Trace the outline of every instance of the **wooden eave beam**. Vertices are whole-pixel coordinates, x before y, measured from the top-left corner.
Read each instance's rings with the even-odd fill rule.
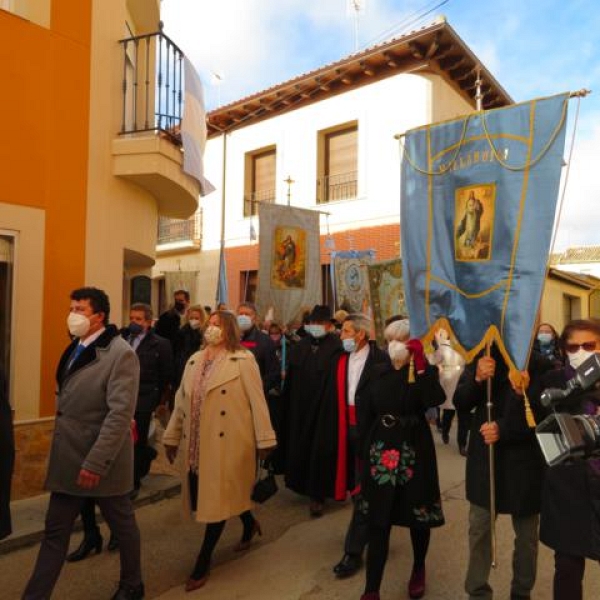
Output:
[[[414,58],[416,58],[420,60],[425,58],[426,51],[424,47],[416,41],[412,41],[407,44]]]
[[[425,54],[425,58],[434,58],[436,53],[439,48],[440,44],[440,36],[439,32],[435,34],[434,38],[427,49]]]
[[[393,68],[397,68],[399,65],[397,58],[390,52],[387,52],[387,51],[382,53],[382,55],[385,60],[388,67]]]
[[[436,60],[440,60],[447,57],[454,49],[454,44],[450,43],[440,44],[438,51],[436,55]]]
[[[449,56],[445,58],[439,58],[437,59],[440,66],[443,70],[450,71],[455,70],[459,67],[465,64],[467,60],[465,56]]]
[[[375,75],[375,70],[373,66],[368,64],[366,61],[361,61],[360,64],[363,73],[368,76],[371,77]]]

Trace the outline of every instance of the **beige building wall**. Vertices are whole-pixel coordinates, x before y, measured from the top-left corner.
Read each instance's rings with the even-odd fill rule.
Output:
[[[148,274],[154,260],[157,225],[157,201],[152,194],[133,183],[113,175],[113,162],[112,145],[121,128],[122,105],[123,50],[118,41],[130,36],[126,22],[136,31],[131,8],[142,10],[143,24],[149,26],[154,23],[154,28],[141,30],[136,33],[148,33],[156,30],[159,19],[158,3],[153,0],[143,4],[118,0],[105,0],[93,3],[92,55],[90,117],[90,156],[89,160],[86,265],[86,284],[103,288],[111,299],[111,320],[119,325],[122,321],[123,306],[128,304],[128,291],[123,287],[129,270],[148,270],[143,274]]]
[[[40,304],[44,282],[45,210],[0,203],[0,221],[2,234],[15,237],[14,265],[12,332],[11,348],[10,399],[15,412],[15,420],[35,419],[39,416],[40,383],[41,377],[41,337],[43,308]]]
[[[428,97],[430,121],[428,122],[435,123],[453,119],[473,112],[473,107],[448,84],[440,75],[434,74],[423,74],[422,76],[428,81],[431,87],[431,92]]]
[[[51,0],[0,0],[0,9],[4,9],[9,11],[26,19],[44,27],[50,27],[51,5]]]
[[[580,287],[561,280],[551,278],[547,278],[542,297],[540,312],[540,321],[549,323],[553,325],[558,332],[562,331],[567,321],[565,310],[565,297],[570,298],[573,309],[572,317],[586,319],[589,315],[589,290]]]

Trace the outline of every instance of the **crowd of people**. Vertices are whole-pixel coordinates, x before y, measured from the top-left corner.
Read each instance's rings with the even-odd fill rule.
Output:
[[[67,325],[72,339],[58,363],[56,425],[50,453],[46,485],[50,496],[44,536],[34,570],[22,597],[27,600],[49,599],[65,560],[79,561],[104,548],[94,511],[98,505],[111,531],[109,548],[120,552],[121,578],[112,600],[139,600],[145,595],[140,562],[140,534],[132,505],[157,453],[149,438],[153,417],[163,416],[166,427],[162,440],[167,458],[181,470],[183,512],[206,526],[198,554],[184,588],[191,592],[207,584],[213,553],[228,519],[240,517],[242,529],[235,551],[246,551],[263,529],[252,511],[258,460],[282,476],[287,488],[305,497],[311,518],[322,517],[329,501],[353,501],[341,559],[332,568],[336,578],[350,577],[360,571],[366,554],[365,584],[361,600],[379,600],[392,526],[408,528],[414,557],[406,591],[411,599],[423,598],[427,588],[426,561],[432,529],[445,525],[434,439],[435,427],[447,445],[453,416],[458,415],[457,449],[466,459],[466,492],[469,505],[468,558],[464,587],[469,599],[493,599],[489,574],[493,560],[490,520],[497,514],[510,514],[515,537],[510,600],[529,600],[535,583],[539,540],[555,551],[554,600],[581,600],[585,558],[600,559],[600,471],[596,459],[583,460],[547,469],[533,427],[549,414],[539,398],[546,387],[564,388],[582,362],[600,348],[600,325],[592,320],[572,321],[560,336],[549,323],[540,324],[527,370],[514,382],[499,347],[492,345],[468,366],[453,348],[447,331],[437,330],[432,348],[411,337],[409,319],[399,315],[386,322],[384,349],[372,341],[372,321],[363,314],[332,313],[328,306],[315,305],[292,324],[261,321],[255,305],[245,301],[232,310],[191,305],[188,291],[175,291],[173,306],[154,321],[150,305],[132,304],[127,327],[120,330],[110,323],[110,301],[102,290],[87,287],[72,291]],[[579,396],[571,412],[597,415],[600,405],[600,392],[593,390]],[[80,546],[68,555],[70,534],[79,513],[85,526]],[[494,471],[490,474],[489,447],[494,446]],[[492,418],[487,405],[488,388],[494,401]]]

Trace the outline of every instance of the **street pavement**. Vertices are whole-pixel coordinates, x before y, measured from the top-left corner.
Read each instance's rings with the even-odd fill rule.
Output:
[[[329,503],[323,517],[315,520],[308,517],[307,501],[286,490],[280,484],[280,492],[255,512],[265,534],[242,556],[232,550],[241,533],[241,523],[238,518],[230,521],[217,548],[210,578],[205,587],[190,594],[184,591],[183,585],[193,566],[203,535],[203,526],[180,519],[180,498],[146,492],[146,501],[157,500],[136,509],[142,536],[142,556],[147,599],[167,600],[199,599],[226,600],[359,600],[364,582],[364,570],[347,580],[337,580],[330,569],[341,558],[344,536],[350,513],[350,504]],[[435,433],[446,526],[433,531],[427,562],[427,600],[462,600],[466,598],[462,587],[467,558],[467,527],[468,505],[464,497],[464,459],[459,455],[453,442],[445,447]],[[53,598],[60,600],[107,600],[114,591],[118,575],[118,554],[104,551],[79,563],[65,565]],[[412,559],[408,530],[395,527],[382,589],[382,600],[408,598],[406,590]],[[37,544],[0,555],[0,599],[5,600],[18,599],[33,566],[38,548]],[[500,516],[497,523],[498,545],[498,566],[492,573],[490,580],[497,599],[509,600],[511,569],[512,531],[510,518]],[[540,545],[537,583],[532,597],[536,600],[550,600],[553,568],[552,553]],[[588,560],[585,584],[585,600],[600,599],[600,570],[596,564]],[[146,488],[156,488],[159,475],[149,477]],[[172,491],[173,485],[163,474],[162,485]],[[82,534],[73,535],[72,548],[79,543]],[[106,540],[109,533],[103,523],[102,530]]]

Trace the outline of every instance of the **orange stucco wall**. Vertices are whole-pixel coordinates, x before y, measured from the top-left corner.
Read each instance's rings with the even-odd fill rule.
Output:
[[[0,114],[2,118],[2,142],[0,146],[0,202],[38,208],[45,211],[46,219],[44,264],[38,266],[44,270],[44,290],[31,289],[31,294],[39,295],[39,307],[43,311],[40,416],[52,415],[54,411],[54,371],[59,357],[67,341],[65,321],[70,290],[84,284],[87,172],[88,157],[91,0],[52,0],[51,24],[48,30],[0,9],[0,64],[2,68],[3,89],[0,95]]]

